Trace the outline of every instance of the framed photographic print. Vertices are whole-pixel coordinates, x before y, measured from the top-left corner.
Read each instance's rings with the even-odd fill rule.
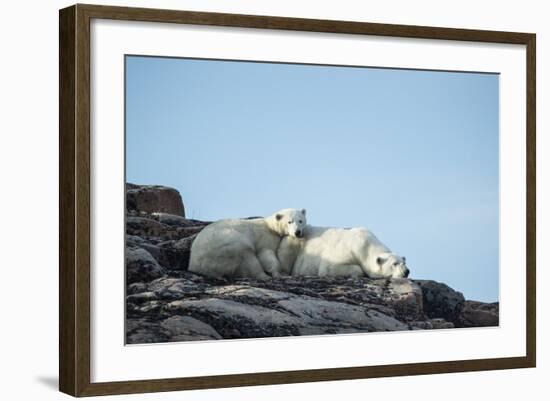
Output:
[[[60,391],[76,396],[115,394],[533,367],[536,361],[535,268],[535,34],[88,5],[76,5],[60,11]]]

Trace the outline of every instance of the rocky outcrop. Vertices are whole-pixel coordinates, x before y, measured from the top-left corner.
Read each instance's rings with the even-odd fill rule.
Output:
[[[159,339],[163,341],[179,341],[166,334],[165,322],[175,316],[189,317],[206,324],[222,338],[248,338],[277,336],[327,334],[380,331],[410,330],[411,326],[407,322],[422,317],[422,301],[418,294],[419,286],[406,280],[330,279],[302,277],[284,277],[267,281],[241,280],[228,282],[201,277],[184,271],[179,278],[165,277],[154,280],[147,284],[132,285],[128,287],[127,308],[128,329],[127,338],[129,342]],[[409,316],[402,315],[404,310],[415,311]],[[404,289],[411,289],[412,293],[405,292]],[[196,339],[204,339],[202,334]]]
[[[180,195],[178,191],[169,187],[154,185],[139,185],[126,183],[126,207],[127,211],[133,211],[149,213],[166,213],[182,217],[185,217],[185,213],[183,203]]]
[[[125,256],[126,262],[126,272],[127,282],[131,283],[136,282],[147,282],[165,275],[165,270],[157,261],[146,249],[138,247],[127,247]]]
[[[424,303],[426,304],[425,311],[426,315],[431,318],[442,318],[448,321],[456,322],[464,305],[465,300],[463,294],[454,290],[445,284],[430,280],[418,280],[416,281],[420,286],[422,291]]]
[[[126,276],[127,280],[126,327],[126,341],[130,344],[177,341],[206,340],[348,333],[382,331],[439,329],[498,325],[498,303],[490,304],[465,300],[462,294],[444,284],[429,280],[316,277],[283,277],[265,281],[246,279],[227,281],[203,277],[187,271],[191,245],[195,237],[209,222],[186,219],[174,209],[160,207],[160,203],[153,207],[133,206],[127,210],[126,229]],[[127,191],[142,190],[130,184]]]
[[[499,326],[499,302],[491,303],[486,303],[475,301],[465,301],[465,302],[458,318],[457,327],[469,327],[492,326]]]

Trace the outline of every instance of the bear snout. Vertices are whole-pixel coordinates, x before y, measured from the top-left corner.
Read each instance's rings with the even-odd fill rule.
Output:
[[[410,272],[410,271],[406,266],[404,272],[404,277],[407,278],[409,276]]]
[[[302,230],[296,230],[295,235],[296,237],[300,238],[304,235],[303,234]]]

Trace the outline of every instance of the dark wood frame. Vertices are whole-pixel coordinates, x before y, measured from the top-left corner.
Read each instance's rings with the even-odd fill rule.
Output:
[[[536,34],[365,23],[359,22],[323,20],[118,7],[79,4],[60,10],[59,18],[60,97],[59,110],[60,137],[59,206],[60,243],[59,330],[59,390],[74,396],[84,396],[273,384],[397,376],[532,367],[536,366],[536,261],[536,159],[535,108]],[[526,46],[527,86],[527,193],[526,290],[527,297],[526,356],[518,357],[405,364],[260,373],[95,383],[90,383],[90,102],[90,22],[92,18],[271,29],[450,40],[518,44]]]

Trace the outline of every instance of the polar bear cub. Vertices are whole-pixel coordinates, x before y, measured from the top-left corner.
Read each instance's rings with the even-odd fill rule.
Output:
[[[387,247],[371,232],[364,228],[353,228],[349,229],[306,226],[303,238],[286,237],[282,240],[277,253],[283,273],[295,276],[367,276],[373,278],[391,278],[408,277],[409,273],[405,258],[395,254]]]
[[[260,279],[266,279],[281,276],[281,268],[276,253],[282,237],[289,236],[296,238],[301,237],[306,226],[306,209],[283,209],[266,218],[246,219],[230,219],[217,221],[204,228],[197,236],[192,244],[189,267],[189,271],[217,278],[230,277],[246,277]]]

